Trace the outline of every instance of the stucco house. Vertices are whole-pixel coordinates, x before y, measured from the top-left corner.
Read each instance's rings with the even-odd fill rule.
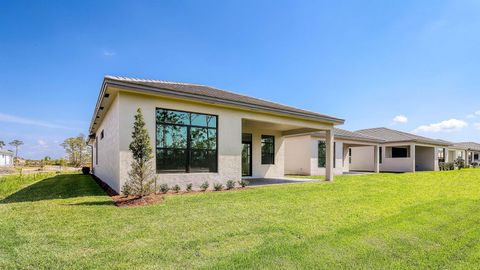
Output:
[[[14,160],[14,154],[12,151],[0,149],[0,166],[13,166]]]
[[[383,140],[380,147],[380,171],[389,172],[404,172],[427,171],[435,171],[439,170],[439,162],[444,162],[448,160],[448,148],[453,144],[450,142],[429,138],[405,132],[382,127],[383,128],[375,128],[358,130],[357,132],[366,135],[375,137]],[[371,147],[362,149],[352,149],[352,159],[363,159],[368,156],[371,156],[374,150]]]
[[[334,128],[334,162],[333,166],[334,174],[341,174],[353,171],[375,172],[379,172],[379,147],[383,140],[375,137],[355,132],[348,131],[343,129]],[[325,148],[325,132],[317,132],[310,134],[293,135],[285,137],[285,170],[286,174],[298,175],[325,175],[326,171]],[[352,159],[352,154],[354,149],[371,149],[372,151],[363,158]]]
[[[134,117],[138,108],[142,109],[155,154],[153,170],[156,174],[158,183],[185,185],[192,182],[196,188],[204,181],[224,183],[229,180],[239,181],[242,177],[259,178],[282,178],[285,173],[285,136],[324,131],[326,141],[326,159],[325,173],[328,180],[333,180],[333,126],[344,123],[343,119],[325,115],[202,85],[162,81],[106,76],[101,87],[90,126],[90,137],[89,144],[93,146],[93,173],[117,192],[121,192],[121,188],[128,178],[131,162],[131,154],[128,148],[133,127]]]
[[[453,144],[452,148],[456,149],[457,153],[457,155],[461,154],[461,157],[465,160],[466,164],[479,163],[480,163],[480,145],[479,143],[471,142],[459,142],[461,143],[457,143]]]

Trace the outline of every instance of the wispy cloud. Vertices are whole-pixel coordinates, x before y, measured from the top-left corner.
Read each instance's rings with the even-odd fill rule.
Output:
[[[435,123],[427,125],[423,125],[418,127],[413,131],[414,133],[427,132],[434,132],[432,133],[441,132],[451,132],[458,131],[468,126],[468,123],[462,120],[454,119],[450,119],[437,123]]]
[[[392,119],[392,120],[394,124],[403,124],[408,122],[408,118],[406,116],[402,115],[398,115],[396,116]]]
[[[116,55],[116,52],[111,50],[103,50],[103,55],[107,57],[111,57]]]
[[[71,130],[75,130],[75,128],[67,127],[68,126],[59,125],[43,121],[32,119],[17,116],[1,113],[0,114],[0,122],[27,125],[37,126],[41,127],[50,128],[64,129]]]

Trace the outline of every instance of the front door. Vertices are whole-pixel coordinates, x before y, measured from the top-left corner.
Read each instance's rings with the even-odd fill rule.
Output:
[[[251,134],[241,134],[243,135],[242,142],[242,176],[252,176],[252,147]]]

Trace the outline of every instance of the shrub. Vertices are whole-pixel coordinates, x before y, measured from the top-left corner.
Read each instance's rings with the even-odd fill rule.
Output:
[[[220,183],[215,183],[214,186],[214,190],[217,191],[221,191],[223,189],[223,185]]]
[[[128,196],[132,194],[130,185],[129,185],[125,183],[123,186],[122,191],[123,195]]]
[[[228,180],[226,184],[226,189],[229,190],[234,188],[235,186],[235,182],[232,180]]]
[[[90,167],[82,167],[82,174],[86,175],[90,174]]]
[[[440,171],[444,171],[445,169],[445,163],[443,162],[439,162],[439,169]]]
[[[238,180],[239,185],[243,188],[249,185],[249,181],[243,179],[239,181]]]
[[[472,162],[471,165],[474,169],[475,168],[479,167],[479,163],[477,162]]]
[[[202,191],[206,191],[209,187],[209,185],[208,181],[203,182],[200,186],[200,187]]]
[[[161,184],[159,187],[161,193],[167,193],[170,189],[168,186],[168,184]]]
[[[453,170],[455,169],[455,165],[454,162],[449,162],[445,164],[445,169],[448,170]]]
[[[193,185],[194,184],[191,183],[187,184],[186,189],[187,193],[188,192],[192,191]]]
[[[171,189],[176,193],[178,193],[180,190],[181,189],[179,185],[178,184],[176,185]]]
[[[463,168],[465,168],[465,160],[461,158],[457,158],[454,162],[455,164],[458,168],[460,170]]]

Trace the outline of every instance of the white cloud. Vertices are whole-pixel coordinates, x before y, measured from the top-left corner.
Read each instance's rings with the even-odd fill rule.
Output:
[[[479,123],[475,123],[473,124],[476,129],[479,130],[480,130],[480,121]]]
[[[406,116],[402,115],[398,115],[394,117],[393,120],[394,123],[406,123],[408,122],[408,118]]]
[[[475,114],[470,114],[466,116],[466,117],[470,119],[475,118]]]
[[[451,132],[458,131],[468,126],[468,123],[462,120],[454,119],[450,119],[441,122],[427,125],[423,125],[418,127],[413,131],[414,133],[425,132]]]
[[[47,142],[41,139],[40,139],[38,140],[37,141],[38,145],[41,147],[48,147]]]
[[[474,114],[480,116],[480,110],[479,110],[474,113]]]
[[[74,130],[73,128],[67,127],[46,122],[32,119],[25,118],[7,114],[1,113],[0,114],[0,122],[11,123],[27,125],[39,126],[40,127],[52,128],[65,129]]]
[[[103,55],[109,57],[115,56],[116,54],[116,52],[111,50],[103,50]]]

